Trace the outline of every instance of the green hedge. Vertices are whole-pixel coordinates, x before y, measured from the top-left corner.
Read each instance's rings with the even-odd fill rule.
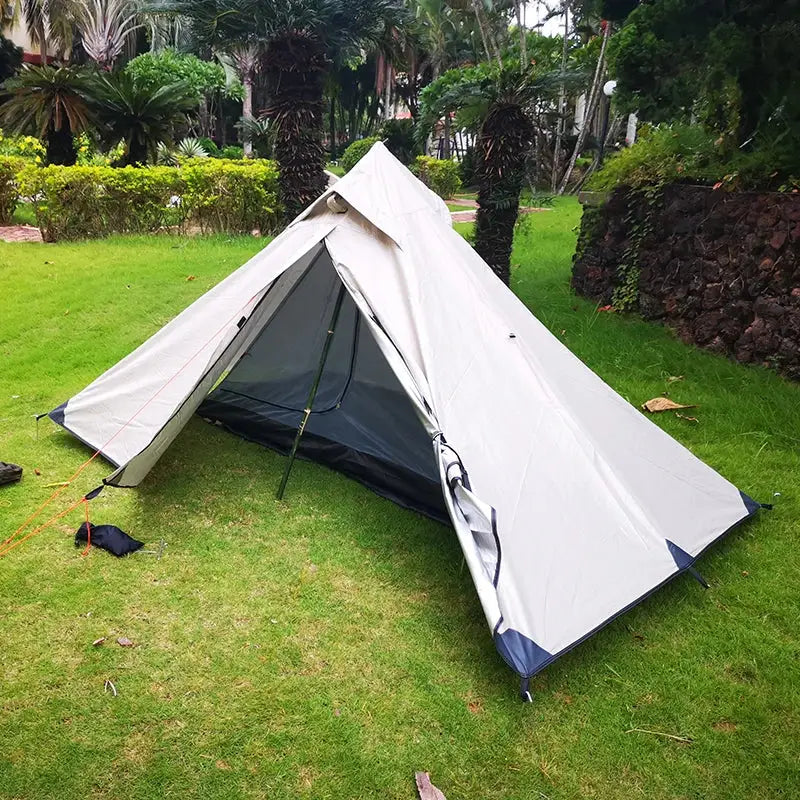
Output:
[[[38,224],[46,241],[69,240],[100,237],[114,233],[141,233],[172,229],[183,231],[192,226],[199,226],[202,232],[248,233],[255,228],[265,231],[273,229],[279,218],[277,169],[271,161],[246,161],[236,162],[208,159],[187,160],[178,167],[115,168],[102,166],[51,166],[43,168],[27,167],[19,175],[19,190],[22,195],[32,197]]]
[[[458,164],[450,160],[438,159],[427,156],[418,156],[411,167],[412,172],[432,190],[442,198],[446,200],[452,197],[461,187]]]
[[[20,172],[29,162],[25,159],[15,156],[0,156],[0,224],[5,225],[10,224],[15,209],[19,198],[19,189],[17,177]]]
[[[340,166],[344,169],[345,173],[350,171],[371,148],[376,143],[381,140],[379,136],[374,136],[355,141],[346,148],[339,161]]]

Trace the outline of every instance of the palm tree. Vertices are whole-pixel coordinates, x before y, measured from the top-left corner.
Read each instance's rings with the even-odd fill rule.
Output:
[[[508,284],[510,277],[510,259],[514,228],[519,213],[519,199],[525,176],[525,164],[534,131],[529,111],[536,102],[557,92],[562,72],[537,73],[533,67],[521,68],[519,64],[509,60],[499,65],[485,62],[470,68],[449,71],[422,92],[421,132],[427,130],[444,114],[457,109],[465,123],[481,120],[476,145],[478,196],[475,235],[475,249],[504,283]]]
[[[80,30],[83,47],[87,55],[95,61],[101,69],[110,70],[123,49],[130,35],[140,28],[137,11],[128,0],[86,0],[78,17],[78,26]]]
[[[109,145],[121,141],[125,142],[125,151],[120,165],[142,165],[157,158],[158,144],[172,142],[174,125],[184,121],[188,113],[196,108],[196,97],[187,84],[179,83],[154,88],[144,85],[125,72],[96,77],[92,90],[103,137]]]
[[[88,74],[78,68],[43,66],[28,66],[16,77],[5,82],[4,87],[11,97],[0,107],[0,116],[4,124],[17,133],[27,133],[46,139],[47,163],[69,165],[76,163],[76,154],[73,137],[87,129],[93,119],[88,100],[90,85]]]
[[[72,43],[76,18],[80,11],[80,0],[11,0],[11,16],[15,18],[21,13],[29,37],[32,43],[40,48],[41,65],[47,65],[48,51],[52,49],[61,54],[70,48]]]
[[[271,122],[275,131],[274,153],[279,165],[282,201],[288,218],[292,218],[324,189],[326,178],[324,173],[325,155],[322,143],[324,83],[337,54],[360,55],[380,40],[386,30],[397,25],[403,11],[401,0],[170,0],[169,9],[191,19],[199,41],[206,46],[227,52],[238,46],[257,43],[261,51],[260,65],[268,93],[268,105],[262,112]]]

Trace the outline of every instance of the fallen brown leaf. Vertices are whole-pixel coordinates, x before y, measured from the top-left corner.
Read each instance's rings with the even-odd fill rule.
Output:
[[[100,637],[92,642],[92,645],[96,647],[101,645],[106,641],[106,637]]]
[[[223,760],[220,759],[216,761],[216,766],[218,769],[225,770],[230,770],[231,768],[229,764]]]
[[[713,729],[720,732],[731,733],[736,731],[738,727],[737,724],[727,720],[723,720],[713,724]]]
[[[123,647],[132,647],[134,644],[129,638],[125,637],[120,637],[116,640],[118,644]]]
[[[699,423],[699,419],[695,417],[691,416],[684,415],[676,411],[676,417],[687,421],[695,423]]]
[[[693,405],[687,405],[676,403],[668,398],[664,397],[658,397],[650,399],[642,405],[643,410],[653,413],[682,409],[693,408],[697,406]]]
[[[187,275],[186,281],[189,282],[196,280],[196,276],[194,275],[189,275],[188,277]]]

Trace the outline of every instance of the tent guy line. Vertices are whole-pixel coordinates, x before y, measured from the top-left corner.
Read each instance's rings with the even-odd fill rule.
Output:
[[[378,143],[346,176],[327,190],[262,251],[191,305],[137,349],[51,413],[50,418],[96,449],[156,389],[159,398],[100,450],[116,468],[105,485],[138,486],[195,412],[242,438],[334,468],[396,503],[453,525],[499,654],[524,681],[681,573],[692,570],[699,555],[738,524],[756,513],[760,506],[647,419],[572,354],[494,274],[452,226],[448,208]],[[163,387],[163,372],[182,363],[212,321],[237,316],[244,300],[248,310],[236,326],[224,330],[208,358],[195,358]],[[503,424],[509,408],[525,408],[525,416],[514,427]]]
[[[102,486],[96,488],[74,502],[66,509],[55,515],[20,539],[17,538],[36,520],[41,513],[65,491],[98,456],[105,455],[103,451],[112,441],[144,411],[182,370],[183,370],[233,322],[235,315],[224,323],[169,379],[163,386],[159,389],[127,420],[119,428],[114,434],[94,451],[75,471],[68,479],[57,484],[58,488],[30,514],[18,528],[0,544],[0,557],[4,556],[22,542],[41,532],[82,503],[90,501],[100,493]],[[254,296],[243,305],[240,310],[244,310],[255,298]],[[38,423],[40,418],[49,414],[36,415],[37,435],[38,439]]]

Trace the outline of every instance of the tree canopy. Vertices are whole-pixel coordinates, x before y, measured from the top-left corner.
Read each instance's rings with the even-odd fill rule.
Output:
[[[617,101],[625,108],[639,111],[642,118],[655,122],[695,119],[740,145],[755,140],[761,146],[800,136],[800,95],[797,91],[800,69],[797,53],[800,42],[800,0],[647,0],[634,8],[610,45],[610,68],[617,81]]]

